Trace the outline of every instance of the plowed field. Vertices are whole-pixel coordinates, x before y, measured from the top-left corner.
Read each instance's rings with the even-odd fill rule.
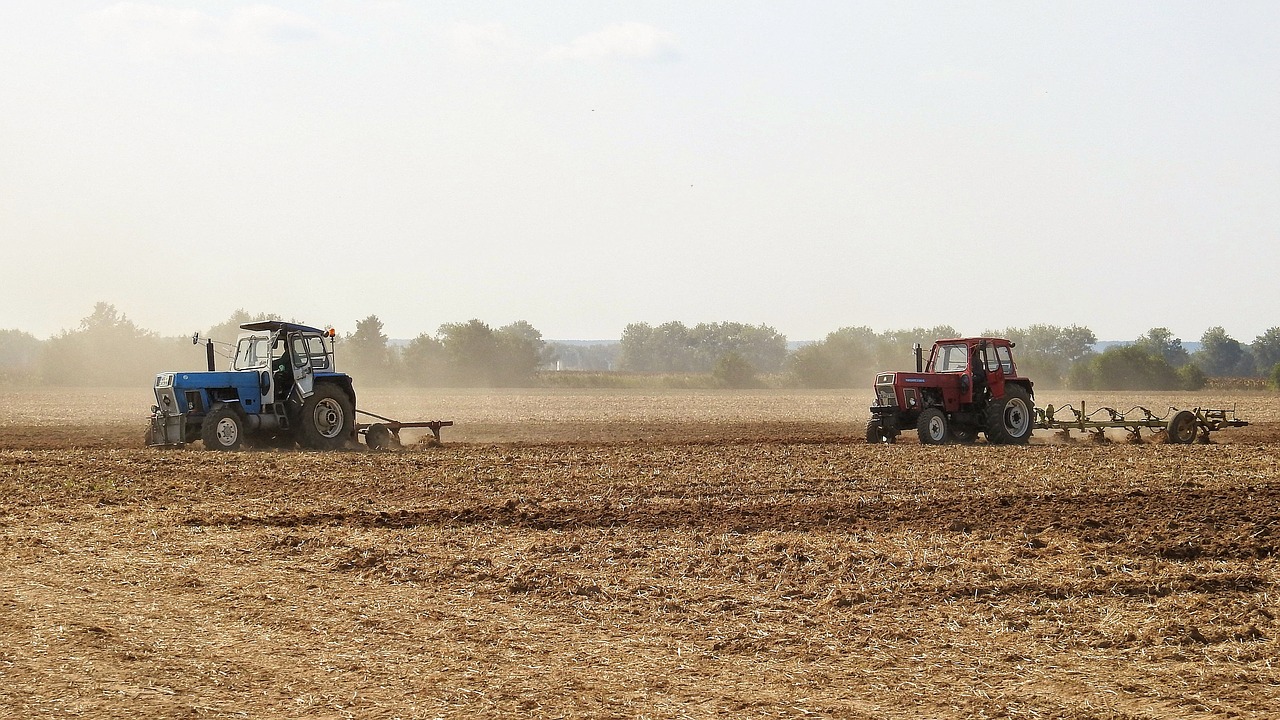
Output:
[[[453,419],[443,446],[395,453],[211,452],[141,448],[147,392],[106,390],[87,395],[0,393],[0,717],[436,717],[1271,718],[1280,716],[1280,468],[1276,395],[1091,397],[1089,405],[1232,406],[1259,425],[1215,433],[1210,445],[1058,443],[1039,436],[1031,446],[867,446],[859,438],[867,400],[861,393],[366,393],[361,406],[402,419]]]

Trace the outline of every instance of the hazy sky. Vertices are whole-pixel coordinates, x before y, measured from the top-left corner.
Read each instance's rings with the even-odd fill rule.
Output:
[[[475,317],[496,326],[527,319],[549,339],[617,338],[629,321],[769,323],[792,340],[817,339],[844,325],[868,325],[878,330],[947,323],[965,332],[1035,323],[1088,325],[1103,339],[1128,339],[1159,325],[1190,341],[1215,324],[1246,343],[1280,320],[1280,2],[1174,2],[548,2],[78,2],[2,0],[0,14],[0,324],[45,336],[76,325],[98,301],[110,302],[141,326],[176,335],[208,327],[243,307],[352,331],[356,320],[376,313],[394,338]]]

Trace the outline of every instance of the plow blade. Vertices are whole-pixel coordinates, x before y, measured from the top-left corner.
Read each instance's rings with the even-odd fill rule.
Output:
[[[453,426],[453,421],[424,421],[402,422],[366,411],[357,409],[355,413],[376,419],[381,422],[367,423],[356,422],[356,433],[364,436],[366,444],[370,449],[378,450],[385,449],[398,449],[404,446],[399,434],[402,429],[429,429],[438,445],[441,440],[441,428]]]

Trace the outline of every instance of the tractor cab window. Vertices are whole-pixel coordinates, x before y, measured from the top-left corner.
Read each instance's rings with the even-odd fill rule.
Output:
[[[313,370],[329,370],[329,357],[322,337],[313,335],[296,335],[293,339],[293,347],[292,351],[295,363],[300,367],[309,362]]]
[[[237,345],[236,353],[233,363],[233,369],[238,370],[258,369],[267,367],[270,358],[269,343],[269,338],[248,336],[240,339]]]
[[[1014,369],[1011,353],[1009,348],[1004,346],[1000,346],[996,348],[995,356],[989,356],[989,361],[992,365],[991,369],[994,370],[997,362],[1005,374],[1013,375]]]
[[[933,359],[933,371],[941,373],[962,372],[968,370],[968,349],[966,345],[958,343],[941,345],[936,348]]]

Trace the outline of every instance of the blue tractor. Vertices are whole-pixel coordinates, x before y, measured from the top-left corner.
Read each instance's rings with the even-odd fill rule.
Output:
[[[146,444],[153,446],[182,446],[200,440],[207,449],[236,450],[245,445],[264,447],[292,447],[296,444],[308,449],[335,450],[357,444],[356,399],[351,377],[334,369],[333,332],[288,322],[264,321],[243,324],[229,371],[215,371],[212,344],[207,342],[208,372],[167,372],[157,375],[154,390],[156,402],[152,409]]]

